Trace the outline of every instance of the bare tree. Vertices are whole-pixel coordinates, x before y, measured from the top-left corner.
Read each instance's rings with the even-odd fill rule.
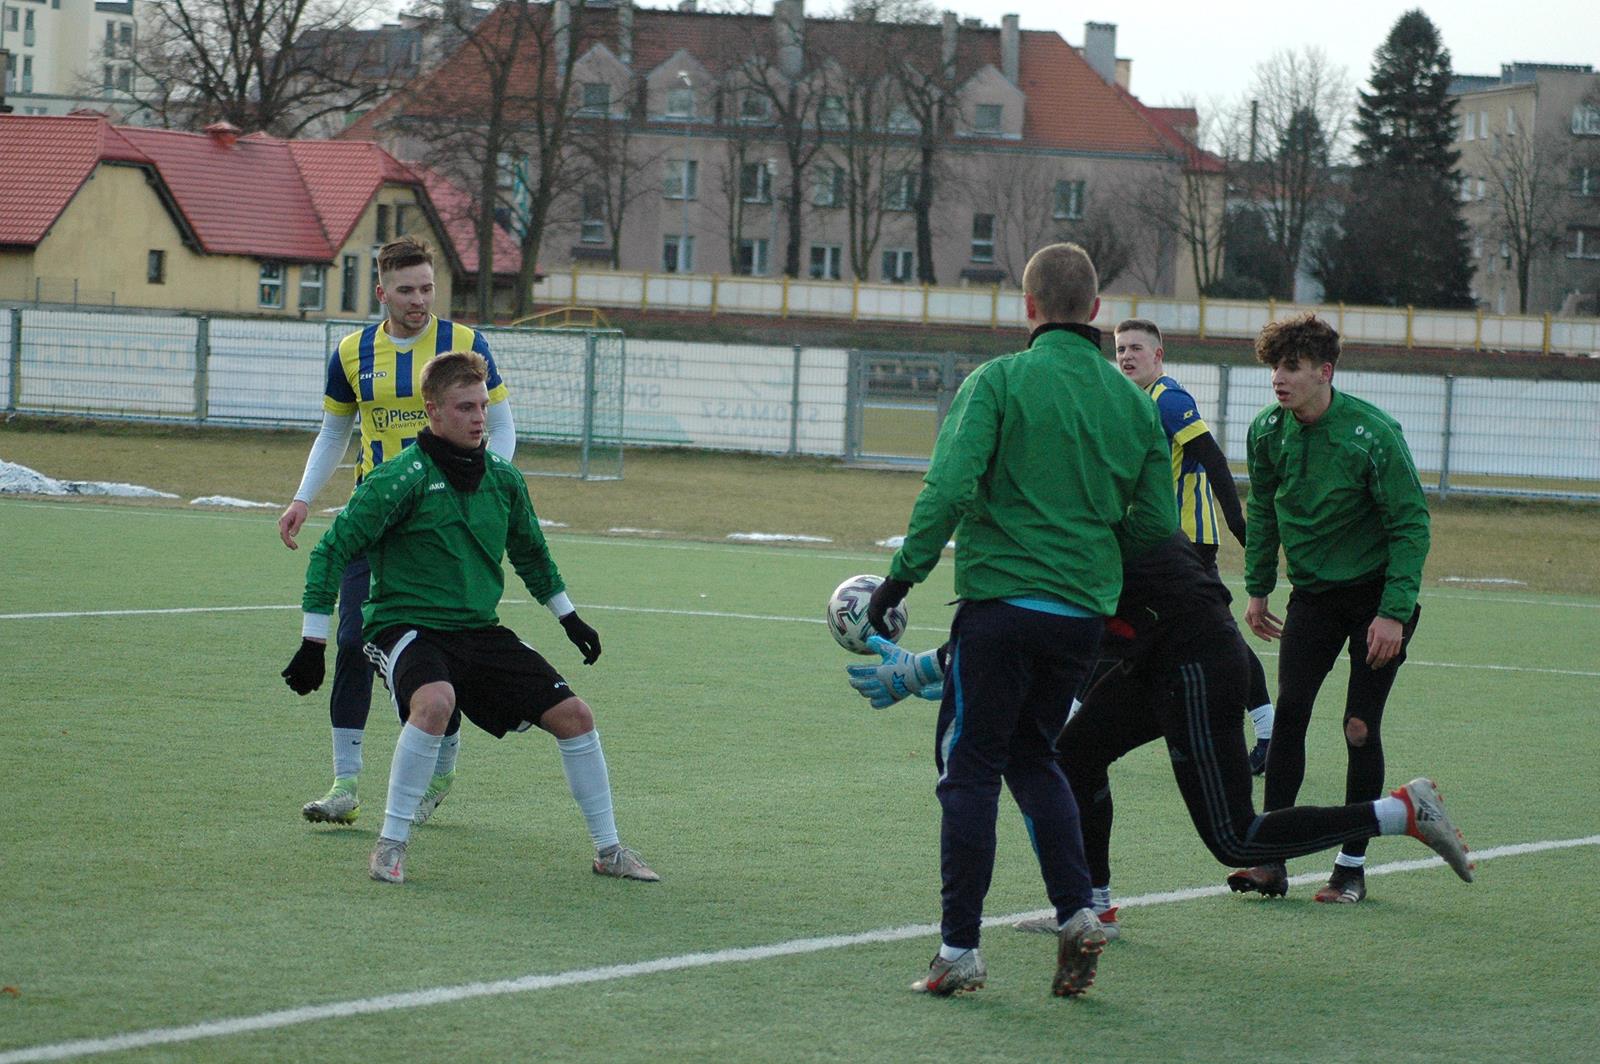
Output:
[[[1095,187],[1079,173],[1052,170],[1043,160],[1033,156],[1011,155],[998,158],[981,172],[981,185],[965,190],[975,203],[986,203],[995,215],[996,261],[1006,272],[1012,283],[1020,286],[1024,269],[1033,252],[1046,244],[1068,241],[1082,245],[1095,265],[1102,291],[1108,289],[1133,263],[1138,247],[1136,231],[1151,229],[1150,223],[1127,208],[1117,196]]]
[[[1160,232],[1169,243],[1188,252],[1197,290],[1203,294],[1223,278],[1224,254],[1233,213],[1229,209],[1230,183],[1244,126],[1234,113],[1222,105],[1214,105],[1199,112],[1201,121],[1193,142],[1185,142],[1173,164],[1152,170],[1127,188],[1124,201],[1137,217]]]
[[[1246,112],[1236,112],[1236,120],[1247,122],[1247,129],[1234,131],[1243,150],[1232,177],[1256,210],[1262,212],[1275,252],[1273,290],[1278,298],[1292,298],[1308,232],[1314,230],[1329,208],[1332,163],[1337,159],[1348,131],[1354,93],[1345,68],[1332,64],[1324,52],[1309,45],[1301,50],[1281,50],[1256,67]]]
[[[764,154],[756,150],[758,146],[741,130],[734,130],[722,139],[723,157],[719,180],[720,203],[714,206],[711,213],[721,213],[724,222],[729,261],[737,273],[747,205],[762,202],[762,191],[766,201],[775,211],[776,205],[773,187],[776,177]],[[770,248],[768,254],[775,254],[776,248]]]
[[[1509,253],[1519,292],[1519,313],[1528,313],[1531,267],[1562,242],[1567,212],[1567,183],[1570,155],[1562,138],[1530,134],[1500,138],[1499,150],[1486,159],[1486,173],[1493,200],[1493,227]]]
[[[645,196],[659,193],[659,186],[648,177],[659,165],[666,151],[645,151],[636,133],[635,123],[631,116],[607,114],[599,117],[584,119],[575,124],[571,133],[574,152],[585,175],[580,199],[595,197],[610,241],[610,264],[612,269],[620,269],[620,251],[625,219],[632,205]],[[589,221],[591,205],[583,202],[579,224]]]
[[[957,114],[958,57],[941,50],[935,54],[928,46],[933,36],[933,15],[931,6],[913,1],[895,6],[887,15],[895,31],[889,36],[891,53],[897,60],[892,69],[900,102],[889,123],[890,133],[911,133],[914,138],[917,175],[912,206],[916,229],[916,258],[919,281],[929,284],[937,283],[933,250],[933,208],[939,185],[944,178],[943,151],[953,131]]]
[[[241,129],[291,137],[332,114],[361,109],[390,92],[409,67],[409,56],[385,53],[381,36],[356,32],[352,28],[379,8],[376,0],[153,0],[144,6],[145,15],[131,61],[134,74],[130,91],[135,103],[167,128],[196,129],[217,121],[227,121]]]

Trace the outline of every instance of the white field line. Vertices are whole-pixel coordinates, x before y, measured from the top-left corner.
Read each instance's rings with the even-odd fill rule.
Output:
[[[26,1064],[190,1042],[303,1025],[320,1021],[628,979],[648,975],[803,955],[863,945],[883,944],[938,935],[938,924],[915,924],[856,933],[791,940],[772,944],[676,955],[647,961],[443,987],[294,1008],[175,1027],[149,1029],[111,1036],[46,1044],[0,1052],[0,1064]],[[1476,862],[1600,844],[1600,834],[1587,837],[1514,844],[1474,852]],[[1229,893],[1225,884],[1146,894],[1119,900],[1119,906],[1129,908],[1184,902]],[[1441,858],[1397,861],[1365,869],[1369,877],[1444,866]],[[985,925],[999,926],[1054,910],[1038,910],[985,919]],[[1292,884],[1307,884],[1323,880],[1325,872],[1292,876]]]
[[[105,617],[129,617],[161,615],[298,610],[295,605],[261,605],[255,606],[180,607],[113,610],[0,613],[0,621],[50,620]],[[614,605],[586,603],[583,608],[589,610],[744,621],[822,625],[823,619],[724,611]],[[1408,658],[1406,664],[1421,667],[1600,678],[1600,670],[1579,670],[1548,667],[1450,662],[1439,662]],[[944,634],[947,628],[912,625],[908,631]],[[531,600],[505,599],[499,604],[503,607],[532,605]],[[1277,652],[1254,648],[1259,657],[1277,657]]]

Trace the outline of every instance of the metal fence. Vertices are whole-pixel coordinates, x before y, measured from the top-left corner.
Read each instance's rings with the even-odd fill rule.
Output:
[[[1400,422],[1426,488],[1443,496],[1451,493],[1600,500],[1600,424],[1591,415],[1600,399],[1600,383],[1340,371],[1338,388],[1376,403]],[[858,350],[850,352],[846,457],[854,460],[924,466],[955,390],[976,362],[971,356]],[[1266,367],[1167,364],[1167,372],[1190,390],[1229,461],[1243,466],[1250,420],[1274,400]]]
[[[950,287],[810,279],[664,274],[573,269],[548,275],[534,290],[540,303],[768,316],[821,317],[857,321],[994,326],[1020,325],[1024,320],[1022,292],[1000,286]],[[1412,308],[1288,304],[1276,301],[1190,300],[1151,296],[1105,295],[1096,324],[1107,328],[1124,318],[1141,316],[1155,321],[1164,331],[1203,338],[1253,338],[1266,323],[1311,310],[1334,323],[1347,343],[1386,346],[1543,352],[1600,356],[1600,318],[1559,318],[1552,315],[1488,315],[1479,311],[1443,311]]]

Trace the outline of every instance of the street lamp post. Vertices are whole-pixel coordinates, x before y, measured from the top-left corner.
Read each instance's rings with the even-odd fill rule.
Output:
[[[694,109],[693,82],[688,72],[680,70],[677,75],[679,81],[691,92],[687,112],[684,117],[685,153],[680,174],[680,191],[682,212],[680,233],[677,252],[676,272],[682,274],[687,272],[689,237],[689,177],[690,173],[689,156],[692,143],[692,131],[690,127]]]
[[[776,272],[773,265],[778,239],[778,203],[776,191],[776,183],[778,163],[777,158],[769,158],[766,162],[769,178],[769,199],[771,218],[771,239],[768,250],[766,268],[767,276],[775,276]]]

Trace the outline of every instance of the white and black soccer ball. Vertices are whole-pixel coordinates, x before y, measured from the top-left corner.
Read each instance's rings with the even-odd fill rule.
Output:
[[[854,653],[865,655],[875,653],[867,646],[866,639],[875,633],[896,642],[908,627],[908,612],[903,603],[888,611],[885,619],[890,631],[877,631],[868,623],[867,610],[872,593],[883,582],[880,576],[864,574],[851,577],[839,585],[832,594],[827,605],[826,622],[833,637],[840,646]]]

